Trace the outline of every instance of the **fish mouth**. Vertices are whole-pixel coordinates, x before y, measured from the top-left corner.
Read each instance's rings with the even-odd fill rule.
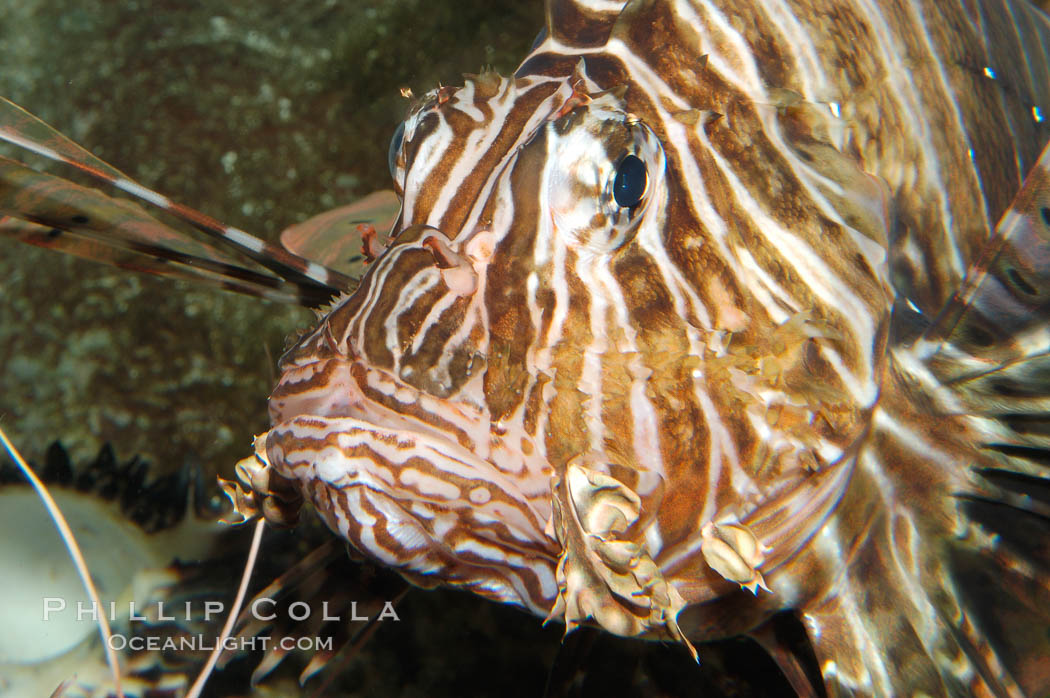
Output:
[[[522,464],[520,453],[513,453],[492,431],[487,415],[469,405],[429,395],[356,358],[342,357],[313,360],[287,367],[270,403],[276,425],[266,434],[260,458],[283,478],[291,481],[334,531],[368,556],[418,578],[417,583],[432,585],[436,573],[444,583],[464,584],[490,598],[546,614],[557,592],[554,576],[558,544],[546,531],[550,517],[549,476]]]
[[[537,459],[532,457],[527,465],[520,459],[525,456],[520,447],[508,448],[505,430],[490,423],[489,415],[481,409],[466,402],[435,396],[402,381],[388,371],[369,365],[362,359],[350,357],[316,359],[286,368],[270,399],[270,411],[274,426],[269,433],[273,441],[293,424],[326,424],[333,439],[345,428],[368,431],[377,440],[414,439],[449,458],[470,464],[473,469],[491,472],[491,477],[498,480],[501,475],[527,477],[536,473]],[[500,489],[513,489],[513,485],[508,481]],[[545,482],[541,491],[550,494]]]

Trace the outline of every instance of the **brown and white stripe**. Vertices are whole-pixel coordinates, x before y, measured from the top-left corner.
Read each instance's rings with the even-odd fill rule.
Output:
[[[280,476],[296,481],[335,532],[420,584],[452,584],[574,624],[588,616],[616,633],[699,638],[750,631],[779,609],[797,608],[808,625],[825,680],[837,691],[887,695],[906,689],[939,694],[976,690],[1007,694],[1046,687],[1024,656],[1005,668],[980,627],[987,617],[968,612],[947,547],[978,530],[952,496],[993,492],[968,466],[1002,466],[1008,451],[987,452],[1003,424],[957,394],[925,344],[890,341],[903,310],[928,325],[953,296],[1050,135],[1050,22],[1020,0],[804,0],[608,2],[548,2],[548,31],[512,79],[486,73],[425,95],[407,117],[392,169],[404,207],[386,248],[354,291],[282,360],[283,377],[273,396],[264,459]],[[771,593],[743,597],[712,555],[728,546],[762,573]],[[630,156],[645,165],[644,194],[622,206],[616,182]],[[802,671],[777,655],[800,691]],[[705,617],[715,599],[727,611]],[[957,549],[991,552],[970,541]]]

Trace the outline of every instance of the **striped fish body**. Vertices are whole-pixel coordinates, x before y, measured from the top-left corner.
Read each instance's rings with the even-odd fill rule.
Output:
[[[795,609],[809,631],[822,679],[834,694],[1009,694],[1045,692],[1048,611],[1043,401],[1050,391],[1036,373],[1012,375],[997,394],[986,377],[1003,366],[1005,336],[974,338],[975,319],[959,290],[989,268],[980,253],[1050,136],[1050,23],[1027,2],[756,0],[752,2],[549,2],[547,31],[512,79],[485,73],[429,93],[414,106],[395,141],[391,165],[403,209],[389,241],[359,285],[282,359],[282,378],[270,400],[273,428],[256,440],[256,456],[241,463],[235,497],[241,512],[287,523],[305,497],[337,534],[420,585],[456,585],[573,626],[589,621],[617,634],[696,641],[746,632],[765,640],[764,623],[780,610]],[[799,692],[812,692],[803,658],[772,640],[766,644]],[[965,320],[946,329],[937,312],[954,306]],[[1046,313],[1033,301],[1019,311],[1044,327]],[[1026,283],[1042,293],[1047,279],[1035,273]],[[974,596],[974,585],[997,590],[991,600]],[[1011,361],[1030,358],[1011,343]]]

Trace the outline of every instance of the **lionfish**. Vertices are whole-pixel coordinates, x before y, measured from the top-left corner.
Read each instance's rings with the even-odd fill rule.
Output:
[[[47,137],[27,138],[25,121],[2,137],[78,166],[226,241],[287,277],[309,302],[340,292],[317,326],[283,356],[266,431],[226,488],[242,518],[292,524],[305,501],[353,548],[423,587],[456,586],[574,628],[590,624],[619,635],[692,643],[739,634],[755,636],[802,695],[1042,695],[1050,691],[1050,382],[1046,379],[1050,237],[1050,74],[1050,19],[1025,0],[629,0],[547,0],[545,30],[512,78],[485,72],[419,98],[393,138],[389,163],[401,210],[386,237],[363,228],[369,269],[357,283],[183,208]],[[4,213],[69,233],[108,237],[85,220],[16,209]],[[769,627],[785,611],[797,615],[808,634],[817,666]],[[240,275],[235,284],[268,296],[286,288],[269,277]],[[155,245],[122,239],[124,249],[152,256]],[[228,277],[236,268],[216,261],[206,271]]]

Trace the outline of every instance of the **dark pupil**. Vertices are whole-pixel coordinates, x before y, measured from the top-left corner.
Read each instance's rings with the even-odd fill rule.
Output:
[[[638,205],[645,193],[647,182],[647,173],[645,164],[637,157],[633,155],[628,155],[619,163],[613,185],[613,194],[616,202],[620,207],[630,208]]]
[[[388,153],[388,164],[392,179],[396,179],[396,170],[397,158],[402,145],[404,134],[404,120],[398,126],[391,140]]]

